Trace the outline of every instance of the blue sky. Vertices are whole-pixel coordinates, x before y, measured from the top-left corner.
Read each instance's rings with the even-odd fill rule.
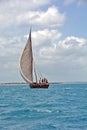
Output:
[[[49,79],[49,81],[60,81],[64,82],[77,81],[87,81],[87,32],[86,28],[87,20],[87,1],[85,0],[61,0],[63,1],[57,0],[36,0],[31,0],[33,1],[27,0],[22,1],[20,0],[14,0],[16,1],[11,0],[5,1],[7,0],[1,0],[0,3],[0,82],[15,82],[15,81],[19,82],[23,81],[19,72],[19,61],[21,53],[26,43],[28,34],[29,32],[30,26],[32,26],[32,34],[33,50],[38,68],[42,73],[44,75]]]

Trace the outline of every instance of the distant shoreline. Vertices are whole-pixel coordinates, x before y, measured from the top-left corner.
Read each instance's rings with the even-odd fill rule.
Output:
[[[74,82],[49,82],[49,84],[87,84],[87,82],[81,82],[78,81]],[[22,82],[7,82],[5,83],[0,83],[0,85],[23,85],[28,83]]]
[[[20,85],[26,84],[28,83],[22,82],[7,82],[5,83],[0,83],[0,85],[19,85],[22,84]]]

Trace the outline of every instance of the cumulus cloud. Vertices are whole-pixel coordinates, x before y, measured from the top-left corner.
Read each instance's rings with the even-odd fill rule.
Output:
[[[63,40],[60,40],[62,34],[57,30],[43,29],[44,30],[34,31],[32,33],[32,41],[34,52],[38,59],[39,58],[42,62],[46,63],[47,62],[51,63],[63,62],[70,62],[72,61],[74,63],[84,64],[85,66],[86,62],[86,58],[87,52],[86,53],[87,45],[87,39],[71,36],[67,37]],[[12,57],[13,56],[14,58],[20,56],[21,52],[21,51],[25,45],[28,37],[28,35],[25,35],[24,38],[16,37],[17,36],[13,37],[3,38],[2,36],[0,39],[0,55],[2,58],[3,60],[3,57],[8,57],[8,59]]]
[[[43,71],[48,73],[50,77],[50,75],[52,75],[51,79],[59,75],[58,79],[66,79],[65,75],[70,72],[71,73],[74,71],[76,75],[77,70],[80,75],[82,74],[83,76],[83,81],[84,79],[84,73],[83,75],[84,71],[86,76],[87,66],[87,59],[86,61],[87,55],[87,39],[82,38],[73,36],[69,36],[64,39],[65,40],[60,40],[62,33],[58,31],[58,28],[63,25],[66,19],[66,14],[63,12],[62,14],[59,10],[58,7],[54,6],[46,6],[44,9],[44,5],[48,5],[52,1],[50,0],[31,0],[33,1],[27,0],[22,1],[20,0],[14,0],[16,1],[10,0],[1,0],[0,3],[0,35],[0,72],[3,73],[3,78],[2,80],[8,78],[6,77],[13,78],[11,77],[13,74],[15,79],[15,72],[17,76],[18,76],[17,72],[19,59],[22,50],[25,45],[27,40],[26,29],[28,27],[31,25],[35,27],[34,29],[35,29],[32,33],[33,51],[35,55],[36,59],[38,59],[39,63],[39,66],[44,68],[43,69]],[[76,1],[74,0],[64,0],[67,5],[72,3]],[[77,0],[78,4],[81,5],[87,1],[84,0]],[[43,9],[42,7],[40,11],[40,7],[43,6]],[[2,76],[2,74],[0,78],[1,80]],[[69,73],[68,78],[70,75]],[[46,70],[44,70],[45,67]],[[38,27],[38,32],[37,30]],[[81,76],[80,79],[82,78]]]
[[[6,12],[7,9],[9,13],[11,11],[15,13],[16,12],[21,11],[25,11],[29,9],[32,9],[33,7],[33,9],[44,5],[49,4],[51,0],[43,0],[45,1],[41,0],[36,1],[38,0],[31,0],[33,1],[29,0],[23,0],[25,1],[18,0],[12,1],[14,0],[7,0],[9,1],[5,0],[0,0],[0,8],[1,6],[0,10],[4,12]],[[4,4],[4,9],[3,7]]]
[[[35,10],[39,7],[49,3],[51,1],[49,0],[43,0],[45,1],[41,0],[37,0],[39,1],[34,0],[30,1],[31,0],[23,0],[25,1],[18,0],[12,1],[14,0],[10,0],[6,1],[8,0],[2,0],[4,1],[1,0],[0,3],[0,28],[4,28],[8,27],[15,26],[17,25],[17,21],[18,23],[21,16],[22,17],[21,19],[22,21],[25,17],[26,14],[31,14],[29,13],[31,9],[32,10]],[[26,20],[31,20],[29,19],[24,19]]]
[[[25,14],[23,14],[19,16],[18,17],[18,23],[21,24],[36,25],[51,26],[60,26],[64,24],[65,20],[65,14],[63,14],[59,13],[58,9],[56,7],[52,6],[53,7],[49,7],[47,11],[30,11]]]
[[[57,62],[58,59],[58,62],[68,62],[66,61],[71,62],[71,61],[73,62],[78,61],[78,63],[83,64],[84,63],[85,65],[86,59],[87,51],[86,53],[87,45],[87,40],[85,39],[72,36],[68,37],[67,37],[62,41],[60,41],[57,43],[52,44],[50,47],[45,47],[41,49],[40,50],[40,56],[46,59],[46,58],[50,61]],[[83,60],[83,63],[82,62]]]
[[[39,25],[44,26],[52,26],[56,27],[54,26],[58,27],[64,24],[65,20],[65,16],[66,17],[64,13],[63,14],[59,12],[57,8],[54,6],[50,7],[46,10],[48,11],[29,11],[29,10],[25,12],[23,12],[21,13],[20,11],[16,13],[10,13],[6,12],[3,16],[3,14],[0,15],[0,23],[1,27],[8,27],[13,25],[14,26],[19,26],[23,25],[21,26],[28,25],[32,25],[37,26],[35,25],[41,26]]]
[[[51,78],[55,81],[57,79],[59,79],[61,81],[70,81],[68,80],[75,81],[79,81],[81,78],[81,82],[82,81],[86,80],[87,66],[87,39],[71,36],[70,37],[66,37],[65,39],[61,41],[59,39],[59,43],[58,41],[54,43],[53,43],[48,47],[44,47],[40,49],[39,53],[43,67],[43,69],[45,65],[48,69],[46,72],[50,74],[52,76]],[[57,76],[56,78],[55,76],[56,74]],[[53,78],[55,77],[55,79]],[[45,69],[44,70],[45,72]]]
[[[3,69],[5,66],[5,70],[7,67],[7,65],[9,69],[12,62],[14,63],[14,60],[17,64],[19,60],[19,58],[21,55],[22,50],[24,47],[27,41],[28,35],[24,35],[24,36],[22,35],[21,37],[15,36],[7,37],[3,37],[5,36],[0,37],[0,58],[1,62],[0,65],[2,66],[3,63]],[[50,46],[52,41],[59,39],[61,35],[61,33],[56,30],[55,30],[43,29],[45,30],[33,31],[32,34],[32,38],[33,48],[35,52],[34,52],[37,56],[38,59],[38,56],[37,51],[38,53],[40,46],[41,48],[45,46]],[[6,60],[3,60],[4,59]]]
[[[44,68],[42,69],[45,73],[44,67],[46,66],[48,68],[46,71],[46,73],[48,73],[53,76],[53,77],[50,78],[54,79],[53,78],[58,72],[60,76],[58,77],[60,81],[63,79],[67,80],[68,76],[69,78],[71,74],[74,73],[73,75],[79,75],[75,73],[77,73],[81,74],[81,72],[84,78],[84,72],[86,72],[87,66],[87,59],[86,61],[87,55],[87,39],[77,37],[73,36],[69,36],[64,39],[65,40],[60,40],[62,34],[57,30],[43,29],[44,30],[33,31],[32,34],[32,40],[34,49],[33,51],[35,55],[36,61],[38,58],[39,63],[39,67],[40,67]],[[18,69],[18,63],[21,52],[26,43],[27,39],[27,35],[26,35],[23,37],[25,38],[13,37],[8,38],[0,37],[0,61],[1,59],[0,66],[5,70],[3,71],[7,71],[11,70],[12,73],[14,73],[14,70]],[[63,73],[65,75],[64,73],[68,73],[67,78],[63,77]],[[72,79],[74,80],[78,78],[76,77]],[[62,78],[61,76],[62,74]],[[4,59],[6,60],[3,60]]]
[[[22,48],[23,47],[25,46],[22,44],[24,40],[23,38],[17,36],[13,36],[11,37],[0,37],[0,57],[4,57],[5,58],[11,56],[11,58],[13,54],[15,57],[18,53],[19,55],[19,52]]]
[[[18,69],[19,59],[21,52],[22,49],[24,45],[21,43],[23,43],[23,39],[19,38],[21,37],[16,36],[6,37],[2,36],[2,38],[0,35],[0,73],[1,71],[0,79],[2,82],[6,82],[7,81],[8,83],[9,79],[11,82],[13,77],[13,80],[17,79],[18,71],[17,71]]]
[[[32,37],[33,45],[34,47],[41,46],[46,46],[44,45],[49,46],[49,44],[53,42],[54,40],[58,40],[61,36],[62,35],[58,30],[50,29],[52,30],[48,29],[42,29],[44,30],[34,31],[32,33]],[[25,35],[24,37],[28,38],[29,35]]]

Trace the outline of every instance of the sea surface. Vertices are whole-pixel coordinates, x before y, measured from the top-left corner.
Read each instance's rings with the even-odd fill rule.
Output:
[[[48,89],[30,89],[28,85],[24,84],[25,85],[0,85],[0,130],[87,130],[87,84],[51,84]]]

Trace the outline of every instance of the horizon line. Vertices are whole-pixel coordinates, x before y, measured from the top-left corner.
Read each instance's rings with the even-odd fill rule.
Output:
[[[49,84],[67,84],[72,83],[70,84],[79,83],[77,84],[82,83],[87,83],[87,81],[51,81],[53,82],[49,82]],[[8,84],[6,85],[11,84],[29,84],[25,82],[3,82],[1,83],[0,84],[0,85],[4,84]]]

